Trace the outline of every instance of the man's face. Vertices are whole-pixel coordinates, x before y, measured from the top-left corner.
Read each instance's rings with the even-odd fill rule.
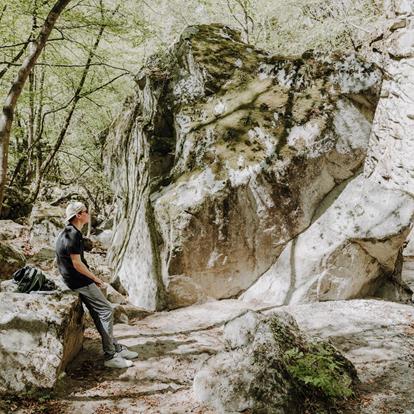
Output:
[[[88,223],[90,218],[89,213],[87,209],[85,209],[77,215],[79,220],[83,223],[81,224],[86,224]]]

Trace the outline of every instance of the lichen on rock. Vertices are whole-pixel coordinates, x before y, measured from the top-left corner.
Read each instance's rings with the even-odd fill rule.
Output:
[[[109,259],[115,271],[115,283],[124,287],[133,303],[151,309],[161,309],[168,303],[168,288],[170,276],[185,274],[205,296],[216,298],[234,297],[250,287],[275,261],[289,241],[308,227],[320,203],[338,184],[354,175],[362,165],[366,152],[371,124],[381,82],[381,74],[376,68],[353,55],[324,55],[309,52],[300,57],[272,56],[240,41],[238,32],[221,25],[201,25],[188,28],[164,60],[155,57],[138,75],[135,95],[130,98],[108,137],[106,152],[109,173],[118,202],[115,231]]]

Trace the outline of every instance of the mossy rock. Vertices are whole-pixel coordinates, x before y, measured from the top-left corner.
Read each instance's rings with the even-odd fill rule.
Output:
[[[303,335],[291,314],[282,311],[269,316],[249,311],[227,323],[224,329],[224,338],[226,345],[226,351],[212,357],[195,377],[194,386],[196,397],[219,412],[248,412],[264,414],[277,414],[330,413],[339,412],[335,409],[354,394],[354,388],[358,381],[354,366],[330,343]]]

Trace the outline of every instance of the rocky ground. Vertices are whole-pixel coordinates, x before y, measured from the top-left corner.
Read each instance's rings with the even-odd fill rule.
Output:
[[[414,350],[414,310],[411,305],[373,300],[340,301],[278,307],[263,303],[251,303],[234,300],[213,301],[168,312],[158,312],[143,318],[144,314],[124,305],[126,312],[116,319],[115,332],[117,338],[131,349],[140,353],[132,368],[116,371],[104,368],[99,337],[89,320],[85,335],[84,348],[61,376],[54,392],[48,392],[40,397],[4,398],[0,403],[0,413],[36,414],[40,413],[61,414],[111,413],[115,414],[144,413],[215,413],[210,409],[201,405],[197,400],[192,388],[194,377],[206,360],[224,349],[222,334],[224,324],[250,309],[271,312],[284,309],[291,313],[305,332],[330,339],[356,366],[361,383],[357,398],[346,403],[347,411],[340,411],[347,414],[414,413],[414,400],[412,393],[414,382],[413,362]],[[2,238],[22,253],[33,263],[53,274],[53,259],[44,257],[29,242],[29,229],[3,222]],[[414,256],[412,246],[408,245],[402,271],[402,278],[410,287],[414,276]],[[88,260],[96,268],[102,267],[100,276],[104,277],[108,270],[104,268],[105,256],[102,250],[88,254]],[[120,302],[121,296],[112,290],[108,295],[113,302]]]
[[[157,313],[139,321],[130,320],[130,324],[116,324],[115,333],[119,340],[140,354],[132,368],[124,370],[110,370],[103,367],[99,338],[95,330],[88,328],[83,350],[68,368],[54,393],[44,400],[10,401],[4,413],[34,414],[39,413],[103,414],[156,413],[215,413],[197,402],[192,390],[193,377],[205,360],[223,349],[222,332],[224,323],[246,312],[246,304],[235,300],[216,301],[168,312]],[[307,332],[329,338],[356,365],[361,382],[358,398],[348,402],[346,414],[357,413],[369,414],[414,413],[414,400],[412,392],[414,384],[414,370],[411,362],[414,352],[414,309],[410,306],[375,300],[356,300],[314,304],[268,309],[267,313],[285,309],[292,313],[301,328]]]
[[[131,349],[140,353],[133,367],[125,370],[112,370],[103,368],[99,337],[94,329],[87,329],[84,350],[69,367],[51,400],[28,408],[18,408],[15,412],[20,414],[35,413],[42,406],[51,412],[82,414],[99,413],[214,413],[199,405],[192,394],[192,381],[195,374],[205,360],[223,348],[221,337],[222,324],[246,311],[246,306],[238,301],[225,301],[210,303],[169,312],[161,312],[129,325],[119,323],[115,327],[115,336]]]

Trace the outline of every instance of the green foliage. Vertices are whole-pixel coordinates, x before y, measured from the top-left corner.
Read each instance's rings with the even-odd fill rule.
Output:
[[[134,69],[138,68],[136,52],[131,53],[132,45],[141,45],[143,38],[142,30],[146,25],[137,18],[131,20],[130,16],[140,16],[135,4],[107,0],[72,2],[61,16],[20,97],[13,125],[9,154],[9,180],[16,187],[34,186],[41,171],[43,180],[62,187],[73,183],[85,187],[95,200],[99,197],[104,200],[111,192],[104,176],[101,155],[102,146],[101,133],[111,124],[121,108],[125,95],[130,91]],[[56,1],[20,0],[14,2],[0,0],[0,37],[2,41],[0,48],[0,100],[4,100],[10,84],[27,52],[26,45],[29,36],[36,37],[47,13]],[[39,170],[54,148],[57,152],[50,165],[45,171]],[[77,102],[65,133],[64,129],[70,115],[72,104],[78,93]],[[103,32],[97,50],[92,49],[103,27]],[[91,64],[85,74],[85,66],[93,51]],[[79,89],[82,77],[86,75],[83,87]],[[59,145],[59,137],[64,133],[63,142]]]
[[[311,349],[305,351],[296,347],[288,349],[284,354],[287,370],[296,380],[321,392],[331,399],[339,399],[351,397],[354,393],[352,387],[353,381],[346,369],[344,362],[338,359],[337,356],[332,348],[323,343],[317,343],[312,345]]]
[[[122,103],[133,87],[135,74],[155,51],[158,57],[150,60],[158,69],[155,74],[162,78],[168,77],[169,47],[190,24],[221,23],[235,27],[241,31],[243,39],[258,47],[280,54],[301,53],[308,49],[327,50],[334,48],[345,50],[352,48],[369,32],[374,30],[383,15],[380,0],[332,0],[328,2],[313,0],[181,0],[84,0],[71,3],[61,16],[19,100],[11,135],[9,177],[17,187],[32,186],[37,178],[39,168],[56,145],[66,122],[77,88],[84,73],[84,68],[101,28],[105,30],[94,54],[74,112],[57,155],[43,178],[60,186],[79,181],[93,193],[98,193],[103,188],[109,191],[103,172],[100,156],[102,144],[97,137],[107,128],[122,109]],[[2,102],[19,67],[27,53],[27,39],[37,37],[43,20],[56,0],[0,0],[0,98]],[[213,59],[211,64],[219,70],[224,70]],[[213,55],[208,50],[199,52]]]

